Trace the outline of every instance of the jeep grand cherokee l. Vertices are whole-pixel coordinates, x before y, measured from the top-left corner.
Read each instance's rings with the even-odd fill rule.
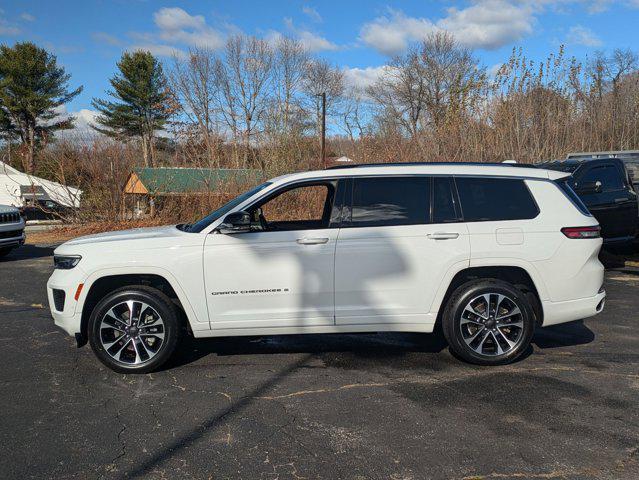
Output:
[[[14,249],[24,244],[25,240],[25,222],[18,208],[7,205],[0,205],[0,258],[6,256]]]
[[[406,164],[361,166],[291,174],[270,180],[243,194],[196,223],[91,235],[67,242],[54,250],[55,269],[47,285],[50,308],[56,324],[77,338],[79,346],[88,340],[98,359],[117,372],[148,372],[161,366],[173,352],[181,334],[188,331],[196,338],[222,336],[393,331],[430,333],[439,322],[452,350],[465,361],[481,364],[501,364],[515,360],[527,349],[535,328],[576,320],[597,314],[604,307],[603,268],[597,257],[602,243],[598,225],[564,181],[568,173],[506,165],[446,164]]]

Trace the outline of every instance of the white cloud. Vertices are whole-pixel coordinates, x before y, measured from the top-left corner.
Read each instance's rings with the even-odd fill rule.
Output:
[[[185,56],[185,51],[178,46],[195,47],[204,47],[216,50],[223,48],[228,33],[238,31],[234,25],[224,25],[221,31],[208,25],[204,16],[200,15],[192,15],[177,6],[171,8],[161,8],[152,15],[158,31],[152,32],[132,32],[128,34],[133,40],[133,45],[129,46],[127,50],[146,50],[158,56]],[[103,43],[115,44],[108,34],[97,34]]]
[[[365,24],[360,31],[360,39],[383,54],[390,55],[398,53],[405,49],[410,42],[419,41],[431,32],[444,30],[450,32],[460,44],[476,48],[494,49],[518,40],[532,33],[535,22],[535,14],[544,0],[535,2],[499,0],[477,0],[468,7],[460,9],[455,7],[448,8],[444,17],[436,21],[424,18],[407,17],[403,12],[394,10]]]
[[[363,26],[360,32],[360,39],[380,52],[387,55],[392,55],[400,52],[408,46],[409,42],[423,39],[429,33],[435,30],[434,24],[430,20],[422,18],[415,18],[409,17],[399,11],[391,11],[389,16],[385,16],[379,17]]]
[[[323,20],[321,16],[315,8],[310,6],[305,6],[302,8],[302,12],[306,15],[312,20],[316,22],[321,23]]]
[[[312,52],[316,52],[330,50],[337,50],[339,47],[334,43],[319,35],[313,33],[309,31],[298,31],[298,37],[301,42],[308,50]]]
[[[295,26],[291,18],[285,18],[284,22],[287,32],[294,38],[300,41],[303,46],[310,52],[329,51],[338,50],[340,47],[324,37],[313,32]],[[274,30],[271,30],[266,33],[265,38],[268,41],[273,44],[277,43],[282,37],[282,33]]]
[[[99,43],[115,46],[119,46],[123,44],[118,38],[114,36],[104,32],[93,32],[92,35],[93,40]]]
[[[607,10],[612,0],[594,0],[590,2],[587,8],[587,11],[592,14],[602,13]]]
[[[155,23],[160,29],[165,30],[174,31],[184,29],[191,29],[200,30],[206,27],[206,21],[202,15],[190,15],[184,10],[178,7],[172,8],[162,8],[154,14],[154,19]]]
[[[82,109],[76,112],[72,112],[70,115],[74,118],[75,130],[78,131],[92,131],[91,126],[95,125],[96,118],[99,115],[97,111],[88,109]]]
[[[132,51],[137,51],[137,50],[150,52],[152,55],[160,57],[175,57],[182,58],[186,56],[186,53],[182,50],[173,46],[164,44],[146,43],[142,43],[140,44],[135,44],[128,47],[127,46],[127,50]]]
[[[22,30],[13,24],[8,22],[5,18],[2,18],[2,15],[4,15],[4,11],[0,8],[0,35],[7,36],[11,36],[19,34]]]
[[[580,25],[577,25],[570,28],[568,32],[566,40],[568,44],[581,45],[589,47],[598,47],[604,44],[603,43],[600,38],[596,36],[594,32],[588,28],[584,27]]]
[[[32,22],[36,20],[36,17],[27,12],[23,12],[20,16],[21,19],[25,21]]]
[[[73,112],[68,112],[66,105],[61,105],[55,109],[56,117],[46,123],[53,123],[70,119],[74,119],[74,129],[60,130],[56,132],[56,137],[69,140],[84,139],[89,139],[101,135],[91,127],[96,124],[95,119],[99,114],[96,110],[84,109]]]
[[[485,0],[464,9],[448,8],[448,16],[437,22],[437,26],[442,29],[451,32],[460,43],[471,47],[478,47],[490,49],[495,49],[518,40],[532,33],[535,20],[533,7],[524,3],[512,3],[502,0]]]
[[[160,31],[159,36],[162,40],[168,43],[178,43],[190,46],[207,47],[213,49],[219,49],[223,47],[225,40],[223,33],[216,30],[207,25],[205,18],[201,15],[191,15],[181,8],[176,7],[172,8],[162,8],[154,14],[154,21]]]
[[[497,75],[504,65],[503,63],[498,63],[493,65],[487,69],[487,73],[488,77],[493,78]]]
[[[385,65],[375,67],[367,67],[363,68],[353,67],[352,68],[347,66],[343,68],[345,83],[350,87],[357,90],[364,90],[376,82],[384,72],[388,71],[391,67]]]

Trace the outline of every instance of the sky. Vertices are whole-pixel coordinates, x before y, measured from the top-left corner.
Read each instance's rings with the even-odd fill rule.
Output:
[[[583,59],[599,50],[611,52],[614,48],[631,48],[639,52],[639,0],[475,0],[465,1],[437,0],[431,1],[335,0],[197,0],[179,1],[149,0],[0,0],[0,43],[10,45],[18,41],[31,41],[51,51],[71,75],[70,88],[84,85],[84,91],[67,106],[67,111],[78,118],[78,126],[92,117],[91,98],[104,96],[122,51],[143,48],[169,61],[173,55],[184,55],[190,47],[199,46],[220,49],[229,35],[240,32],[272,40],[283,34],[298,39],[311,51],[344,69],[348,81],[361,86],[372,82],[390,57],[403,51],[431,31],[447,30],[462,44],[470,47],[489,71],[508,59],[513,47],[521,47],[529,58],[541,60],[564,44],[568,55]]]

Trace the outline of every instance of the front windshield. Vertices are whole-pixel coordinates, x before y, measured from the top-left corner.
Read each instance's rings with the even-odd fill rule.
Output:
[[[192,224],[184,227],[185,231],[190,232],[199,233],[212,223],[223,216],[237,206],[258,192],[271,185],[271,182],[266,182],[246,192],[230,201],[200,220]]]

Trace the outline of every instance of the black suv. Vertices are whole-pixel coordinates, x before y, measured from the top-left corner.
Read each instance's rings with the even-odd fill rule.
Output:
[[[639,226],[639,216],[637,194],[634,189],[632,180],[623,161],[617,158],[597,158],[579,157],[558,161],[548,162],[537,165],[542,168],[570,172],[572,176],[570,182],[571,186],[598,221],[602,229],[602,236],[607,244],[620,244],[634,242]]]

